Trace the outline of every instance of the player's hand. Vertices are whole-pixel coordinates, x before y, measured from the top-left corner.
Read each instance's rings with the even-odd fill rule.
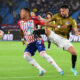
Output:
[[[26,43],[24,39],[23,37],[21,40],[24,46]]]
[[[38,16],[38,19],[41,20],[42,20],[42,18],[39,14]]]
[[[23,45],[27,45],[26,44],[25,40],[22,41]]]

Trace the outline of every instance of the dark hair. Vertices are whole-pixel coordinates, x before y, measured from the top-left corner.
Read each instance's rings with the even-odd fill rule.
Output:
[[[60,7],[61,8],[69,9],[69,5],[65,4]]]
[[[46,14],[46,18],[48,14],[49,15],[52,17],[53,14],[51,12],[47,12]]]
[[[23,8],[20,10],[24,9],[26,11],[30,12],[30,9],[28,8]]]
[[[34,12],[35,13],[32,9],[30,12]]]

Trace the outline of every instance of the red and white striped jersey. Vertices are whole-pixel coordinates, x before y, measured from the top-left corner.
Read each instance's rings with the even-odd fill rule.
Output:
[[[36,25],[44,25],[44,21],[39,21],[39,20],[35,18],[31,18],[31,16],[28,20],[24,20],[22,19],[18,21],[19,28],[23,31],[25,39],[26,39],[28,44],[33,42],[37,40],[41,40],[43,38],[39,38],[35,39],[34,36],[33,31],[36,30]]]

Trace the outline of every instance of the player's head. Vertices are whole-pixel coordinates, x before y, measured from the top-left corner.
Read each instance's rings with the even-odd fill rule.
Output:
[[[35,12],[33,11],[31,11],[30,14],[31,18],[32,17],[36,16]]]
[[[51,12],[47,12],[46,14],[46,18],[49,19],[53,18],[52,17],[52,13]]]
[[[22,8],[20,11],[20,16],[23,20],[24,19],[29,16],[30,10],[27,8]]]
[[[62,17],[67,17],[69,14],[69,9],[68,5],[62,5],[60,8],[60,13]]]

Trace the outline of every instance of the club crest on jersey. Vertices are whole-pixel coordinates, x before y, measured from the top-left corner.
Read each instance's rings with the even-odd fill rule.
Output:
[[[69,21],[68,22],[67,20],[66,25],[69,25]]]

